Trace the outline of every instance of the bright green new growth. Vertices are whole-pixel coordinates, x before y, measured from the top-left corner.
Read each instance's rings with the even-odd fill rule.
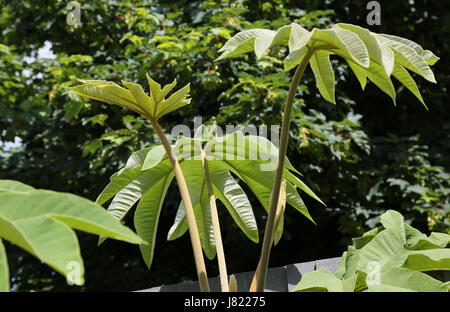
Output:
[[[343,254],[338,271],[334,275],[326,269],[322,269],[305,274],[293,291],[344,291],[349,292],[367,290],[376,292],[383,291],[421,291],[444,292],[450,290],[443,283],[422,272],[438,270],[450,270],[450,235],[442,233],[432,233],[428,237],[416,229],[404,223],[404,218],[399,212],[389,210],[381,216],[382,226],[365,233],[362,237],[353,239],[353,246],[349,246],[347,251]]]
[[[234,174],[247,184],[267,211],[269,206],[269,199],[272,185],[274,165],[270,161],[279,154],[277,148],[265,138],[256,136],[244,136],[242,132],[238,131],[223,137],[215,137],[213,131],[210,132],[203,126],[197,130],[194,138],[179,137],[173,148],[186,179],[198,227],[202,245],[206,255],[210,259],[215,258],[216,250],[210,204],[202,165],[201,152],[206,154],[215,197],[222,202],[238,226],[251,241],[258,242],[258,232],[253,210],[245,192],[230,173]],[[141,253],[146,264],[150,268],[153,257],[157,227],[162,204],[173,176],[173,172],[164,150],[160,145],[138,151],[129,158],[126,166],[112,176],[110,182],[99,196],[96,202],[102,204],[113,198],[108,210],[115,218],[122,219],[139,200],[133,220],[137,233],[150,243],[141,247]],[[317,200],[322,201],[297,177],[291,171],[297,172],[286,159],[285,177],[287,181],[287,203],[313,221],[296,189],[298,187]],[[174,223],[168,234],[168,240],[173,240],[183,235],[187,231],[188,227],[183,206],[181,202]],[[276,242],[281,238],[283,227],[282,221],[277,231]]]
[[[148,74],[146,75],[149,85],[150,91],[150,96],[147,95],[139,84],[123,81],[122,82],[126,89],[113,82],[100,80],[77,80],[83,84],[69,88],[75,93],[93,99],[121,106],[127,108],[140,114],[147,118],[156,120],[164,115],[190,103],[190,99],[187,98],[190,88],[189,84],[175,92],[169,97],[165,98],[176,85],[176,78],[172,83],[165,86],[161,89],[161,85],[154,81]]]
[[[366,29],[348,24],[337,24],[326,30],[314,29],[310,32],[296,23],[282,27],[277,31],[261,29],[253,29],[240,32],[227,41],[223,47],[218,51],[223,53],[217,60],[234,56],[254,50],[259,59],[270,47],[280,44],[287,44],[289,48],[289,55],[285,58],[284,65],[286,70],[297,67],[290,86],[284,109],[280,139],[279,158],[274,180],[260,261],[261,266],[256,281],[256,291],[263,291],[267,274],[271,245],[270,241],[274,226],[277,204],[279,196],[285,158],[289,136],[290,118],[297,89],[306,67],[310,64],[316,80],[316,85],[323,98],[330,102],[335,103],[335,93],[334,74],[330,60],[329,55],[335,54],[340,56],[346,60],[364,89],[368,78],[384,92],[390,96],[395,104],[395,89],[390,78],[391,74],[403,84],[426,106],[414,81],[409,74],[407,69],[420,75],[429,81],[435,83],[434,75],[430,68],[439,58],[412,41],[395,36],[376,34]]]
[[[392,75],[418,98],[421,103],[425,105],[417,86],[407,70],[414,72],[431,82],[436,83],[435,77],[429,66],[434,64],[440,59],[429,50],[425,50],[419,45],[410,40],[395,36],[374,33],[364,28],[349,24],[339,23],[328,29],[314,29],[310,32],[296,23],[281,27],[278,31],[263,29],[254,29],[242,31],[234,36],[218,51],[222,53],[217,60],[236,56],[253,50],[258,58],[262,57],[270,47],[280,44],[287,44],[290,52],[284,61],[285,70],[289,70],[299,64],[310,49],[315,50],[309,62],[315,76],[317,88],[325,100],[335,103],[335,93],[334,74],[330,60],[330,55],[338,55],[345,59],[364,89],[368,79],[384,92],[390,96],[395,104],[396,95],[395,89],[390,78]]]
[[[84,268],[76,235],[72,229],[75,229],[135,244],[147,244],[143,240],[119,222],[98,205],[86,199],[75,195],[44,190],[37,190],[32,187],[16,181],[8,180],[0,180],[0,291],[9,291],[9,275],[6,254],[1,239],[5,239],[27,251],[66,277],[69,282],[79,285],[84,285]]]

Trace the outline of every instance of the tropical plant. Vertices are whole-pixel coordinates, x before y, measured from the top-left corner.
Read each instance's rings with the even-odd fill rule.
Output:
[[[348,247],[347,251],[343,253],[338,270],[333,274],[326,269],[322,269],[306,273],[293,291],[331,291],[338,292],[345,291],[349,292],[366,290],[373,291],[431,291],[436,292],[449,291],[449,283],[442,282],[423,272],[442,270],[450,270],[450,235],[444,233],[432,232],[428,237],[413,227],[405,223],[402,215],[395,210],[389,210],[380,217],[382,225],[365,233],[360,237],[353,239],[353,245]]]
[[[189,84],[174,93],[166,99],[165,97],[172,91],[176,84],[176,78],[172,83],[165,86],[163,88],[148,75],[146,75],[151,92],[149,97],[140,85],[129,82],[121,81],[128,88],[126,89],[113,82],[97,80],[78,80],[83,84],[70,88],[71,91],[77,94],[100,101],[121,106],[138,113],[149,120],[161,141],[169,160],[175,176],[185,209],[188,222],[190,235],[200,287],[201,291],[209,291],[209,287],[205,265],[202,252],[199,234],[191,201],[185,178],[175,155],[168,140],[160,126],[157,120],[162,116],[190,103],[190,99],[187,98],[189,91]],[[165,183],[162,187],[166,187]]]
[[[77,238],[73,230],[74,229],[115,239],[135,244],[145,244],[147,243],[105,211],[98,205],[84,198],[71,194],[37,189],[17,181],[9,180],[0,180],[0,291],[10,291],[9,269],[5,249],[2,242],[3,239],[15,244],[28,252],[66,277],[68,282],[78,285],[84,284],[84,267]]]
[[[436,83],[435,77],[430,67],[440,59],[430,51],[407,39],[391,35],[377,34],[358,26],[341,23],[334,25],[329,29],[314,29],[310,31],[295,23],[281,27],[276,31],[258,28],[246,30],[240,32],[227,41],[220,50],[221,54],[216,61],[226,58],[234,57],[253,50],[258,58],[262,57],[268,49],[276,45],[287,44],[290,52],[284,60],[284,66],[286,70],[297,67],[290,86],[284,109],[280,142],[278,165],[273,185],[269,211],[261,254],[261,269],[258,273],[257,291],[263,291],[266,278],[271,245],[271,237],[273,230],[287,147],[293,102],[300,80],[309,63],[316,79],[316,85],[323,98],[331,103],[335,103],[335,94],[334,73],[330,60],[330,55],[337,55],[345,59],[364,90],[368,79],[384,92],[390,96],[395,104],[396,93],[390,77],[392,75],[418,98],[421,103],[425,105],[417,86],[407,70],[414,72],[431,82]]]
[[[220,229],[215,204],[216,197],[222,202],[238,226],[251,241],[258,242],[258,232],[253,210],[244,191],[231,174],[232,173],[245,183],[256,196],[267,212],[268,208],[274,169],[273,163],[278,154],[277,149],[270,141],[263,137],[249,135],[245,136],[240,130],[222,137],[217,136],[213,128],[209,130],[203,126],[196,131],[194,138],[180,136],[172,148],[184,173],[192,202],[203,250],[209,259],[213,259],[217,251],[223,291],[228,289],[225,261],[220,236]],[[136,232],[150,243],[141,247],[141,253],[146,264],[150,268],[153,258],[156,234],[160,212],[169,185],[173,177],[173,170],[168,164],[168,159],[163,147],[159,145],[143,149],[134,153],[129,159],[126,166],[112,176],[110,182],[96,200],[97,204],[103,204],[112,198],[108,211],[118,219],[122,220],[138,200],[139,201],[134,217]],[[291,171],[298,173],[287,158],[284,175],[286,180],[286,202],[308,218],[313,221],[296,188],[300,189],[320,202],[322,201]],[[182,236],[188,229],[185,207],[181,201],[173,225],[168,234],[168,240],[173,240]],[[283,229],[282,217],[280,217],[280,224],[276,229],[275,244],[280,240]]]

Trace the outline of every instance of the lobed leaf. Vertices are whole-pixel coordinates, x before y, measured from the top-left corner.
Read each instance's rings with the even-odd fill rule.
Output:
[[[334,73],[329,57],[330,53],[326,51],[318,51],[311,56],[310,64],[315,77],[317,87],[324,99],[334,104],[335,104],[335,96]]]
[[[31,192],[6,192],[0,193],[0,237],[14,243],[68,278],[70,282],[82,285],[84,272],[83,263],[79,250],[78,241],[74,232],[71,228],[136,244],[144,244],[144,241],[110,215],[102,208],[89,200],[67,193],[60,193],[44,190],[36,190]],[[78,264],[79,275],[68,274],[72,271],[72,263]]]

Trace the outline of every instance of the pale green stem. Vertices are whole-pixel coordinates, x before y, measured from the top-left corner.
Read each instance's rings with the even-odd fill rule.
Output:
[[[216,201],[209,171],[208,164],[205,153],[206,152],[202,151],[202,161],[204,172],[205,177],[205,181],[209,195],[210,203],[211,214],[214,232],[216,249],[217,254],[217,258],[219,269],[220,280],[222,292],[229,292],[229,287],[227,271],[225,257],[222,240],[218,215],[216,204]]]
[[[290,86],[288,96],[285,104],[282,122],[278,160],[278,164],[274,179],[269,208],[268,217],[266,225],[260,260],[260,268],[257,281],[256,292],[264,292],[271,247],[271,240],[274,227],[276,212],[280,189],[284,168],[284,163],[286,155],[290,124],[291,114],[296,92],[303,73],[307,66],[315,50],[310,47],[298,66],[295,73]]]
[[[189,232],[195,261],[200,288],[201,292],[208,292],[210,291],[203,254],[201,243],[193,209],[187,185],[182,171],[178,161],[168,140],[158,123],[155,119],[149,117],[149,119],[153,126],[165,149],[172,166],[178,186],[184,207],[189,227]]]

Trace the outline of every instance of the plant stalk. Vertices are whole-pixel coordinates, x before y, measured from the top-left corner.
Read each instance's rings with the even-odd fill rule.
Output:
[[[216,248],[218,265],[219,269],[221,288],[222,292],[230,292],[229,287],[227,270],[222,240],[218,215],[216,204],[216,201],[213,189],[207,161],[205,152],[202,150],[202,163],[204,171],[206,184],[209,196],[212,220],[214,231]]]
[[[270,244],[272,245],[275,239],[276,232],[279,225],[284,214],[286,203],[286,182],[282,181],[277,209],[273,231],[271,237]],[[250,287],[249,292],[255,292],[256,290],[259,272],[261,267],[261,259],[258,263],[257,269],[256,270]]]
[[[164,147],[173,168],[176,179],[182,200],[184,206],[189,227],[189,232],[195,261],[200,288],[201,292],[208,292],[210,291],[202,249],[197,225],[187,185],[179,163],[168,140],[158,122],[154,118],[149,118],[154,128]]]
[[[282,177],[283,177],[284,165],[287,150],[287,146],[289,135],[290,122],[292,109],[297,89],[302,76],[308,64],[310,59],[314,52],[314,49],[309,48],[296,70],[291,83],[285,105],[282,124],[278,160],[278,164],[275,175],[270,200],[269,210],[266,225],[260,260],[260,264],[261,264],[258,276],[256,291],[259,292],[264,292],[271,247],[271,240],[274,227],[276,213]]]

